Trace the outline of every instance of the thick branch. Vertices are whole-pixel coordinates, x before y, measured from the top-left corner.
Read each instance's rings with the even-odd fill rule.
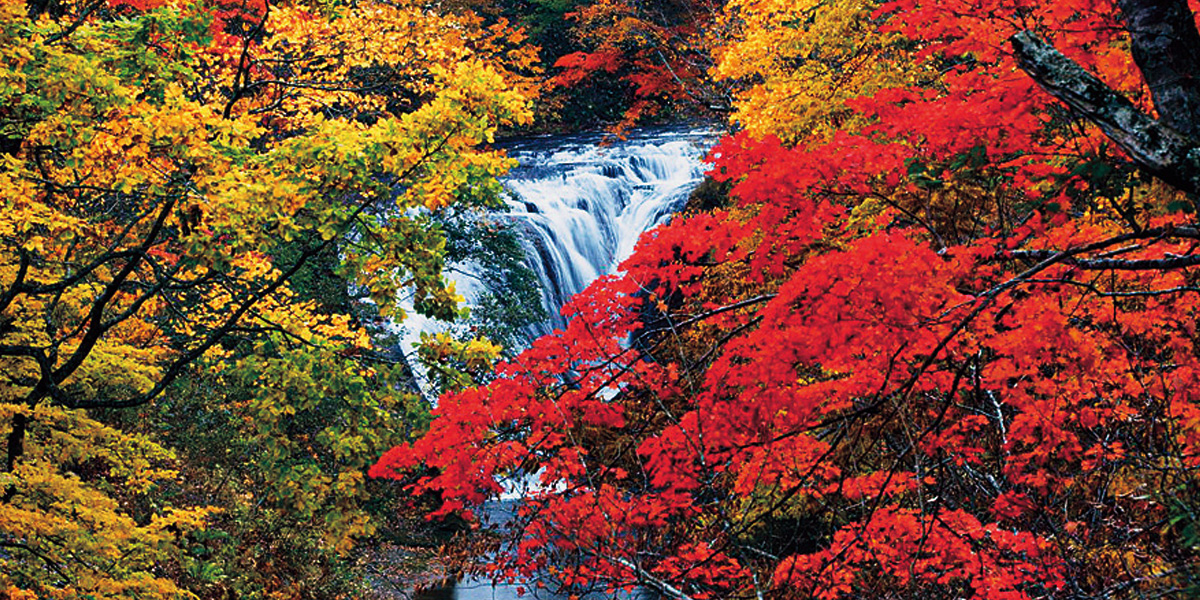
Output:
[[[277,291],[283,286],[313,257],[328,249],[339,238],[335,236],[324,240],[316,245],[305,248],[289,268],[275,277],[272,281],[243,301],[198,345],[177,358],[167,367],[159,381],[147,392],[128,400],[108,402],[102,401],[90,401],[74,402],[69,405],[73,408],[124,408],[142,405],[154,399],[175,381],[192,364],[237,328],[241,319],[261,301]],[[373,203],[369,199],[361,202],[343,224],[346,228]],[[409,168],[405,175],[417,169],[423,162],[420,161]]]
[[[252,42],[264,32],[266,23],[269,16],[270,4],[266,1],[264,4],[265,10],[262,18],[253,29],[245,35],[238,68],[236,73],[230,97],[223,111],[223,119],[230,119],[232,110],[235,104],[246,95],[249,88],[250,66],[249,53]]]
[[[95,259],[88,264],[75,270],[73,274],[59,281],[49,284],[21,284],[13,287],[14,295],[36,296],[50,294],[58,294],[78,284],[102,266],[118,261],[134,259],[137,255],[137,250],[126,250],[122,251],[109,251]]]
[[[1151,91],[1152,97],[1161,122],[1193,138],[1200,138],[1200,33],[1196,28],[1193,15],[1186,0],[1118,0],[1118,4],[1125,17],[1131,40],[1132,55]]]
[[[1141,167],[1174,186],[1193,194],[1200,194],[1200,144],[1178,130],[1143,113],[1128,100],[1031,32],[1023,31],[1010,38],[1021,68],[1049,93],[1066,104],[1078,115],[1094,123]]]
[[[72,408],[125,408],[144,404],[155,398],[174,382],[188,367],[226,337],[231,331],[235,330],[241,319],[262,300],[278,290],[306,264],[307,260],[327,247],[335,237],[316,246],[305,249],[290,268],[277,276],[267,285],[243,301],[198,345],[174,360],[151,390],[132,399],[120,401],[83,401],[70,403]]]
[[[15,467],[16,462],[24,451],[24,439],[28,416],[19,412],[13,415],[11,422],[11,429],[7,439],[7,457],[4,472],[8,473],[12,472]],[[12,493],[12,488],[9,488],[4,495],[4,502],[8,501]]]
[[[1136,244],[1105,252],[1093,258],[1082,258],[1078,252],[1065,257],[1061,251],[1039,249],[1005,251],[1002,256],[1040,261],[1059,257],[1059,262],[1084,270],[1166,270],[1177,269],[1200,265],[1200,255],[1191,254],[1181,255],[1169,253],[1160,258],[1132,259],[1118,259],[1113,256],[1144,248],[1143,244]],[[1192,226],[1169,226],[1147,229],[1122,235],[1103,242],[1106,247],[1112,247],[1114,239],[1121,243],[1137,240],[1149,240],[1149,244],[1172,238],[1180,238],[1196,240],[1200,239],[1200,229]]]
[[[1062,263],[1084,270],[1122,270],[1127,271],[1150,270],[1167,270],[1178,269],[1200,265],[1200,255],[1178,255],[1152,259],[1142,259],[1126,260],[1106,258],[1084,259],[1064,259]],[[1059,254],[1053,251],[1010,251],[1010,255],[1016,258],[1026,258],[1040,260]]]
[[[10,303],[15,299],[24,283],[31,261],[29,253],[18,246],[17,250],[20,256],[18,270],[15,276],[14,281],[6,291],[0,295],[0,312],[6,310]]]
[[[638,578],[639,583],[669,598],[680,600],[691,600],[693,598],[680,589],[661,579],[631,561],[620,557],[612,556],[602,556],[603,560],[608,560],[632,571]]]
[[[104,312],[125,281],[135,270],[140,260],[157,241],[176,202],[175,198],[169,196],[164,202],[155,221],[141,244],[135,252],[135,256],[129,260],[107,285],[99,298],[94,301],[87,319],[88,327],[73,354],[53,374],[53,385],[61,384],[82,364],[106,330],[103,320]],[[37,398],[31,396],[29,403],[36,402]]]

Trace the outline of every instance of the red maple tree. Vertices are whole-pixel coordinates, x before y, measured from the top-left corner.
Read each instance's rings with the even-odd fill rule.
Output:
[[[730,204],[719,210],[685,216],[646,234],[620,275],[603,278],[564,309],[573,318],[566,329],[536,342],[491,384],[443,397],[429,434],[382,457],[372,474],[410,480],[416,491],[441,493],[444,513],[477,505],[500,491],[503,478],[534,474],[540,481],[507,529],[513,542],[494,564],[502,577],[552,577],[574,588],[648,586],[670,597],[926,598],[1165,597],[1197,591],[1197,508],[1200,504],[1200,351],[1196,339],[1198,240],[1191,199],[1200,188],[1200,39],[1190,5],[1176,1],[895,0],[878,5],[869,25],[892,37],[933,76],[851,98],[837,120],[856,125],[790,139],[744,133],[727,138],[712,152],[713,178],[733,184]]]

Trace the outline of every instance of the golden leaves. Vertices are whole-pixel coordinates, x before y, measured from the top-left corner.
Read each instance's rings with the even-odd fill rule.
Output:
[[[741,80],[749,84],[738,96],[733,119],[756,137],[773,134],[789,142],[811,134],[826,135],[848,124],[843,120],[850,115],[844,105],[845,100],[908,82],[922,67],[899,45],[897,36],[880,33],[868,17],[877,6],[874,2],[859,0],[839,0],[835,2],[764,0],[732,0],[726,9],[727,26],[737,32],[733,42],[718,51],[719,61],[712,74],[718,79]]]
[[[0,137],[18,147],[0,154],[0,347],[0,434],[25,440],[24,450],[10,457],[17,467],[0,475],[0,494],[14,499],[0,503],[0,540],[18,540],[30,549],[0,552],[0,593],[15,596],[30,588],[41,597],[173,597],[187,595],[164,576],[183,560],[176,544],[189,531],[204,527],[212,509],[146,498],[175,475],[173,453],[148,438],[123,431],[63,406],[146,403],[193,360],[203,364],[194,376],[271,382],[281,396],[265,395],[238,408],[260,410],[253,434],[283,465],[300,446],[269,428],[332,398],[360,411],[342,437],[314,442],[351,466],[326,473],[321,467],[268,474],[294,494],[292,507],[320,522],[330,547],[343,552],[375,526],[362,509],[364,455],[394,443],[391,387],[368,389],[372,374],[344,366],[372,346],[367,332],[353,320],[294,292],[287,281],[319,255],[346,261],[345,271],[388,308],[402,287],[415,287],[425,309],[453,313],[459,300],[440,274],[444,241],[428,215],[454,203],[486,203],[499,192],[495,178],[513,165],[502,152],[486,149],[499,127],[529,122],[531,82],[524,75],[535,55],[506,23],[487,28],[475,17],[442,15],[425,7],[379,2],[316,9],[271,5],[261,32],[238,38],[226,7],[170,1],[154,8],[128,3],[93,13],[64,15],[80,23],[68,32],[51,19],[29,20],[23,3],[0,0]],[[471,356],[490,353],[476,344]]]
[[[11,584],[13,576],[36,582],[40,597],[119,597],[176,598],[186,595],[171,581],[153,573],[162,561],[178,551],[176,546],[186,532],[203,527],[215,508],[172,508],[150,515],[146,524],[139,524],[123,504],[152,491],[158,482],[174,477],[176,472],[165,466],[174,459],[172,453],[143,437],[122,433],[87,417],[83,412],[41,405],[33,408],[0,403],[0,423],[8,424],[18,412],[29,418],[25,457],[12,472],[0,474],[0,487],[12,491],[12,500],[0,504],[0,531],[17,533],[19,542],[17,554],[27,560],[5,561],[5,570],[0,573],[0,588]],[[69,581],[62,569],[80,555],[89,557],[83,568],[73,566]],[[117,489],[120,501],[110,493]]]

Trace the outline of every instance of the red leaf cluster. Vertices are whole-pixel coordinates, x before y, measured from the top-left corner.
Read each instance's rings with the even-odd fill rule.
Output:
[[[568,584],[645,585],[679,599],[774,594],[784,597],[953,597],[1007,600],[1136,589],[1154,594],[1184,586],[1197,561],[1182,539],[1180,506],[1196,507],[1200,458],[1199,352],[1194,321],[1200,305],[1192,258],[1200,235],[1177,209],[1178,193],[1121,165],[1100,132],[1078,126],[1017,67],[1006,40],[1017,31],[1033,28],[1133,100],[1147,104],[1115,7],[1106,2],[896,0],[875,11],[878,27],[909,39],[919,58],[947,65],[934,80],[860,96],[846,104],[863,125],[787,145],[773,137],[730,136],[712,152],[713,178],[734,184],[727,208],[682,218],[646,234],[620,275],[603,279],[574,300],[568,328],[533,344],[491,385],[443,397],[428,435],[385,456],[372,474],[399,477],[424,464],[414,489],[443,495],[445,512],[481,502],[507,477],[536,476],[539,482],[511,527],[517,551],[496,558],[509,575],[552,571]],[[568,67],[585,67],[591,59],[576,56]]]

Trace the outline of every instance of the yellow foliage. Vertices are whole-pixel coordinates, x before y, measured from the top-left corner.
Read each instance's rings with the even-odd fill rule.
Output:
[[[810,135],[828,135],[853,123],[854,116],[844,105],[845,100],[885,88],[912,83],[921,72],[921,66],[900,45],[897,36],[880,33],[868,17],[879,3],[868,0],[730,0],[723,17],[729,30],[734,32],[733,41],[718,51],[718,63],[713,72],[715,78],[751,82],[736,98],[733,120],[757,137],[772,134],[791,142]]]
[[[204,527],[213,507],[169,508],[135,516],[127,506],[149,497],[158,483],[177,475],[169,466],[174,458],[170,451],[141,436],[123,433],[89,418],[84,412],[42,405],[31,409],[8,403],[0,405],[0,423],[11,423],[14,415],[21,414],[28,420],[24,455],[11,472],[0,473],[0,489],[6,490],[4,502],[0,503],[0,531],[10,549],[1,560],[0,586],[35,585],[21,593],[35,593],[40,597],[77,598],[119,598],[124,597],[175,598],[188,596],[174,582],[153,573],[166,560],[178,555],[180,542],[187,532]],[[0,433],[7,437],[11,429],[0,427]]]
[[[187,533],[204,528],[213,508],[176,505],[154,493],[177,478],[173,453],[147,437],[117,428],[83,409],[141,407],[163,397],[183,373],[246,384],[247,371],[278,369],[277,354],[298,362],[297,371],[327,372],[371,345],[366,332],[347,315],[329,314],[288,287],[290,280],[318,254],[344,258],[344,271],[388,313],[400,288],[413,288],[425,311],[452,313],[459,298],[440,275],[444,240],[431,224],[430,214],[452,204],[488,202],[499,192],[495,178],[513,165],[503,152],[487,148],[498,128],[529,122],[534,50],[506,23],[488,27],[471,14],[443,15],[422,3],[393,2],[241,4],[242,17],[262,29],[238,32],[214,6],[182,0],[148,1],[145,10],[114,1],[95,9],[63,5],[64,14],[31,18],[26,3],[0,0],[0,209],[0,435],[12,441],[0,466],[0,587],[6,597],[170,598],[189,595],[172,578]],[[365,376],[356,372],[328,374],[336,383],[274,372],[260,376],[268,393],[233,406],[254,415],[247,427],[281,471],[274,475],[297,515],[335,508],[322,525],[327,544],[342,553],[375,526],[362,509],[364,459],[348,457],[391,445],[367,426],[392,422],[394,406],[363,393]],[[319,440],[346,465],[328,472],[287,466],[299,443],[280,439],[288,419],[326,398],[350,395],[365,415],[345,430],[345,439]],[[492,349],[476,346],[469,352],[472,362],[493,355]]]

